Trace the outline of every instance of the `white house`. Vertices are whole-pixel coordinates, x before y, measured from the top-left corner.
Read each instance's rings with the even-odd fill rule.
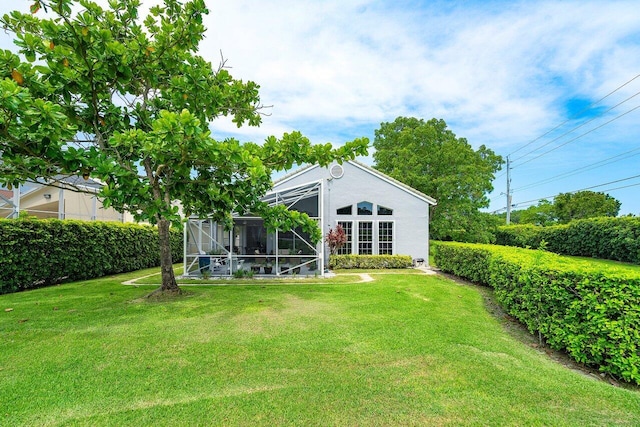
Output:
[[[133,216],[128,213],[121,214],[112,208],[104,208],[100,199],[96,195],[103,185],[92,179],[71,176],[60,179],[55,187],[46,183],[30,184],[26,186],[20,186],[12,191],[0,190],[0,217],[12,218],[18,216],[19,212],[25,212],[29,215],[39,218],[47,218],[68,219],[133,222]]]
[[[348,161],[341,165],[336,163],[327,168],[311,165],[294,172],[276,181],[271,191],[262,200],[272,205],[283,204],[290,209],[304,212],[317,221],[325,236],[331,227],[342,225],[349,241],[340,249],[340,254],[400,254],[423,259],[428,263],[429,245],[429,208],[437,203],[434,199],[374,169],[356,161]],[[261,218],[252,216],[236,216],[232,230],[225,230],[223,226],[205,218],[190,218],[185,229],[185,275],[218,274],[232,274],[235,270],[252,268],[263,273],[265,266],[271,266],[273,270],[266,270],[266,274],[322,274],[328,259],[328,248],[323,241],[314,246],[300,229],[287,232],[267,233]]]

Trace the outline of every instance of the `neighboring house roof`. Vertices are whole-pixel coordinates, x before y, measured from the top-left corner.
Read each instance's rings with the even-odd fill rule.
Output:
[[[399,181],[369,166],[357,161],[350,160],[346,162],[367,172],[383,180],[388,182],[394,186],[425,201],[431,205],[436,205],[437,201],[433,198]],[[291,179],[296,176],[300,175],[311,169],[319,167],[318,165],[308,165],[290,173],[273,182],[273,186],[281,184]]]
[[[12,197],[13,199],[13,191],[8,190],[4,189],[0,189],[0,206],[13,206]]]
[[[85,179],[83,177],[76,175],[67,176],[63,175],[57,175],[48,180],[42,179],[37,181],[44,186],[49,185],[52,183],[57,183],[74,187],[82,188],[83,187],[96,191],[102,188],[103,184],[98,181],[91,178]]]
[[[21,185],[20,196],[21,200],[43,191],[50,191],[53,186],[65,188],[67,187],[78,188],[90,193],[95,193],[103,187],[103,184],[96,180],[90,178],[85,180],[83,177],[77,176],[68,176],[58,175],[51,178],[51,180],[39,179],[38,178],[37,183],[29,183]],[[0,205],[10,203],[12,204],[12,199],[15,192],[4,189],[0,189]]]
[[[8,190],[4,189],[0,189],[0,197],[7,199],[9,199],[13,198],[13,191]]]

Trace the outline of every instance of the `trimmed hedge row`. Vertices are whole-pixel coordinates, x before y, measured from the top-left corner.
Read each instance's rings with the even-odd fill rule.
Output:
[[[598,367],[601,371],[629,382],[640,384],[640,269],[634,266],[617,266],[571,259],[539,250],[528,250],[496,246],[437,242],[435,257],[436,264],[444,271],[494,288],[496,298],[506,311],[527,326],[531,333],[540,332],[551,348],[565,351],[580,363]]]
[[[157,228],[149,226],[108,222],[92,222],[68,220],[39,220],[19,219],[17,220],[0,220],[0,257],[3,266],[0,270],[0,294],[14,292],[31,288],[50,285],[66,281],[81,280],[156,266],[160,265]],[[183,242],[181,233],[175,230],[172,234],[172,251],[174,261],[180,261],[183,256]]]
[[[408,255],[331,255],[329,265],[330,269],[390,269],[407,268],[412,266],[412,258]]]
[[[567,255],[600,258],[640,264],[640,218],[634,217],[628,217],[614,218],[604,217],[598,218],[572,221],[570,224],[544,227],[529,225],[501,226],[496,232],[496,244],[510,246],[538,248],[543,240],[547,243],[546,249],[553,252]]]

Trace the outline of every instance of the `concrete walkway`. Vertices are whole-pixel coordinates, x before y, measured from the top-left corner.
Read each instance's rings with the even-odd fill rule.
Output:
[[[419,266],[414,268],[422,271],[426,274],[431,275],[435,275],[438,273],[430,267],[423,266]]]
[[[220,286],[239,285],[256,284],[265,285],[265,283],[254,282],[248,283],[243,283],[230,279],[228,283],[195,283],[191,284],[187,283],[181,283],[180,286]],[[380,270],[380,273],[341,273],[344,275],[352,275],[360,277],[360,282],[355,283],[372,282],[376,279],[370,274],[395,274],[392,270],[388,271]],[[123,285],[144,286],[160,286],[160,284],[140,284],[136,283],[138,280],[153,276],[159,276],[160,272],[136,278],[122,282]],[[422,266],[414,267],[414,268],[421,271],[425,274],[430,275],[434,275],[438,273],[430,267]],[[337,276],[333,273],[326,273],[325,278]],[[271,283],[271,284],[280,285],[285,284],[284,282]],[[317,283],[302,282],[305,284],[315,284]],[[292,280],[290,284],[294,284],[296,282]],[[322,282],[318,282],[317,284],[322,284]]]

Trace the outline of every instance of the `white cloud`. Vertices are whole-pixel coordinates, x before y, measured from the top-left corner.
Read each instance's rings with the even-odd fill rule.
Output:
[[[640,19],[636,1],[456,2],[416,2],[273,0],[269,2],[206,0],[211,13],[204,22],[208,28],[200,53],[217,65],[222,52],[235,77],[253,80],[260,84],[263,104],[273,105],[261,128],[244,128],[239,131],[229,121],[221,120],[213,125],[214,133],[258,141],[269,135],[299,129],[317,142],[333,141],[337,143],[360,136],[372,136],[381,121],[392,121],[399,115],[443,118],[458,136],[466,137],[473,146],[486,145],[506,155],[567,119],[566,102],[573,98],[595,101],[640,72]],[[607,138],[625,144],[638,136],[637,115],[609,127]],[[609,106],[640,90],[639,79],[607,100]],[[572,164],[580,154],[594,156],[594,149],[572,154]],[[0,7],[0,14],[11,8],[5,1]],[[6,46],[7,36],[0,34],[0,46]],[[583,165],[594,160],[585,158]]]

